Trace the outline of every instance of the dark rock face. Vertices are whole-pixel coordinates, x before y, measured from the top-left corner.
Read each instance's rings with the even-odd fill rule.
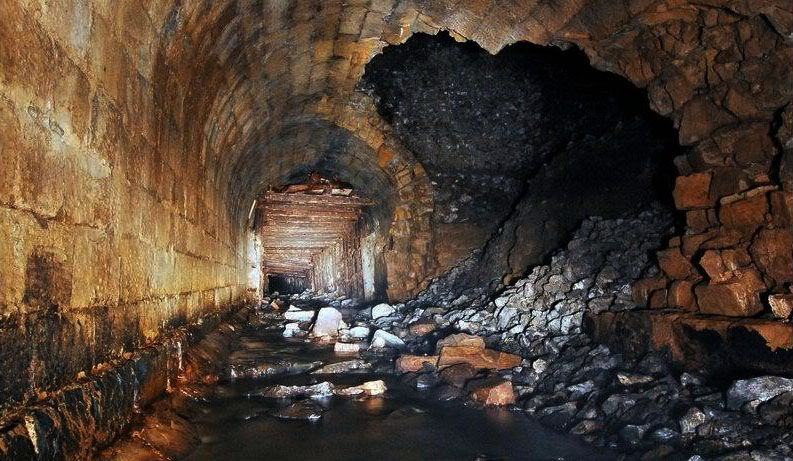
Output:
[[[361,86],[379,97],[379,112],[392,123],[396,135],[422,162],[435,186],[436,256],[442,269],[473,248],[481,247],[494,232],[499,234],[488,244],[494,248],[483,257],[488,262],[467,281],[498,279],[505,274],[521,275],[528,265],[540,263],[549,251],[559,246],[582,218],[588,215],[615,216],[640,203],[659,198],[669,201],[671,158],[677,149],[676,135],[667,122],[649,110],[643,93],[620,78],[591,68],[581,52],[522,44],[512,46],[493,56],[472,44],[458,44],[444,34],[434,37],[418,34],[402,46],[390,47],[368,65]],[[662,183],[664,192],[656,192]]]

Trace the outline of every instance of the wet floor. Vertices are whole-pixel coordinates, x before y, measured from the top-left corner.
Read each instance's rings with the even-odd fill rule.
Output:
[[[519,411],[500,408],[477,408],[458,402],[442,402],[432,399],[431,394],[400,384],[397,377],[366,372],[354,372],[341,375],[317,375],[305,374],[274,378],[236,380],[219,383],[213,396],[191,420],[196,425],[202,442],[187,460],[254,460],[259,459],[330,460],[427,460],[520,459],[543,460],[613,460],[615,455],[600,451],[580,441],[544,428]],[[358,399],[336,396],[314,400],[325,409],[318,421],[282,420],[272,415],[293,402],[256,395],[272,384],[301,385],[329,381],[338,386],[360,384],[374,379],[384,379],[389,389],[383,396]],[[241,349],[232,357],[233,361],[265,362],[277,359],[330,362],[347,360],[351,357],[335,356],[330,345],[319,345],[299,339],[283,339],[279,331],[258,326],[243,332]]]

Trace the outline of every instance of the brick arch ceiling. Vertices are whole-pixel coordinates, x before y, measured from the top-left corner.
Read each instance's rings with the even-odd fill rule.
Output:
[[[347,106],[367,62],[385,46],[404,42],[413,33],[447,30],[458,40],[473,40],[493,54],[513,42],[526,41],[538,44],[576,45],[585,51],[595,67],[623,75],[638,86],[648,88],[651,108],[671,118],[679,129],[681,143],[694,148],[677,162],[682,174],[731,170],[728,176],[738,172],[744,182],[723,185],[723,195],[740,192],[746,180],[751,185],[783,182],[778,160],[779,145],[772,132],[773,120],[790,119],[791,77],[793,14],[789,6],[781,0],[688,2],[637,0],[619,2],[576,0],[515,0],[510,2],[417,0],[305,1],[238,1],[188,1],[159,11],[160,42],[153,74],[155,100],[163,101],[160,122],[179,125],[185,152],[198,152],[200,163],[217,184],[229,184],[224,197],[238,217],[250,202],[250,187],[264,178],[245,176],[265,174],[273,156],[286,154],[267,151],[263,146],[278,146],[280,137],[294,137],[294,126],[284,121],[302,118],[312,125],[312,118],[328,120],[345,129],[350,137],[360,137],[378,153],[378,139],[386,141],[388,128],[370,110],[365,121],[383,132],[362,136],[357,124],[343,117],[327,116],[345,111],[333,106]],[[396,150],[409,165],[411,154]]]

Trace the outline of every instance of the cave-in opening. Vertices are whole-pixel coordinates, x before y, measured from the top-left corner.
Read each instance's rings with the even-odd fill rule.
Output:
[[[646,92],[616,75],[593,69],[582,51],[517,43],[492,56],[473,42],[458,43],[443,32],[435,36],[416,34],[400,46],[390,46],[368,64],[359,88],[375,96],[379,113],[392,124],[394,133],[423,164],[434,186],[435,211],[432,217],[437,259],[441,272],[468,256],[470,252],[485,247],[494,249],[483,269],[462,283],[474,285],[501,279],[509,283],[534,265],[547,261],[548,256],[563,244],[585,216],[613,217],[656,201],[671,210],[675,174],[673,158],[682,152],[670,120],[650,111]]]

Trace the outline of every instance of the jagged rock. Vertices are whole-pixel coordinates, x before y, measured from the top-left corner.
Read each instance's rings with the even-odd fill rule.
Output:
[[[295,322],[293,323],[289,323],[285,325],[283,333],[282,333],[284,337],[294,337],[299,336],[303,333],[299,326],[299,323]]]
[[[354,338],[361,339],[368,339],[370,332],[370,328],[365,326],[357,326],[349,329],[349,335]]]
[[[420,371],[426,362],[434,367],[437,366],[439,357],[438,355],[430,356],[426,356],[408,355],[406,354],[399,357],[396,361],[395,365],[397,371],[403,373]]]
[[[439,378],[443,382],[459,388],[463,388],[466,385],[467,381],[473,378],[477,375],[477,370],[471,365],[467,363],[461,363],[454,365],[448,366],[442,369],[439,374]]]
[[[793,311],[793,294],[777,294],[769,296],[768,300],[773,314],[778,319],[786,320],[790,318]]]
[[[265,377],[283,374],[294,374],[305,373],[322,366],[322,362],[294,362],[286,360],[273,360],[272,362],[256,364],[241,364],[235,363],[230,365],[230,376],[232,379],[239,378],[254,378]]]
[[[313,385],[305,386],[293,386],[277,385],[269,387],[259,394],[257,394],[268,398],[289,399],[298,397],[319,398],[323,398],[332,395],[334,390],[334,385],[329,382],[324,382]]]
[[[727,391],[727,406],[731,409],[741,409],[745,404],[750,403],[750,406],[755,406],[759,403],[767,401],[785,392],[793,391],[793,379],[776,376],[763,376],[748,379],[735,381]]]
[[[457,334],[453,334],[442,339],[437,342],[436,349],[440,351],[443,348],[447,346],[466,346],[466,347],[483,349],[486,347],[484,341],[481,337],[464,333],[459,333]]]
[[[330,307],[323,307],[318,311],[316,320],[311,334],[316,337],[320,337],[327,336],[334,337],[338,335],[339,326],[342,319],[342,314],[337,309]]]
[[[777,426],[787,428],[793,428],[793,391],[789,391],[780,394],[759,405],[757,410],[762,419],[768,423]]]
[[[602,424],[600,421],[591,419],[586,419],[581,421],[570,429],[570,433],[577,435],[583,435],[591,433],[599,430],[602,428]]]
[[[419,336],[423,336],[428,334],[437,329],[437,325],[434,321],[425,319],[426,320],[420,320],[414,323],[409,326],[410,332],[414,334]]]
[[[312,374],[341,374],[356,370],[366,370],[371,369],[372,365],[364,360],[358,359],[339,362],[326,365],[316,370],[312,371]]]
[[[367,343],[359,342],[353,343],[339,342],[334,343],[334,352],[341,354],[354,354],[366,349],[369,345]]]
[[[511,382],[498,377],[491,377],[482,379],[470,381],[466,387],[467,391],[472,392],[473,399],[485,405],[509,405],[514,404],[516,399],[513,387]]]
[[[401,349],[405,347],[405,344],[403,340],[396,336],[383,330],[377,330],[374,334],[371,343],[370,348],[375,349],[390,348]]]
[[[624,372],[618,372],[617,377],[618,381],[624,386],[629,386],[639,384],[646,384],[652,382],[653,378],[650,376]]]
[[[380,304],[376,305],[372,308],[371,313],[372,320],[376,320],[381,318],[390,316],[396,312],[395,308],[390,305],[385,303]]]
[[[335,390],[335,395],[350,396],[358,396],[363,395],[372,396],[381,395],[387,391],[387,387],[384,381],[380,380],[366,382],[360,385]]]
[[[301,400],[290,405],[273,413],[274,416],[281,419],[296,420],[301,420],[316,421],[320,419],[325,409],[320,405],[309,400]]]
[[[283,314],[285,319],[294,321],[299,322],[305,322],[310,321],[314,318],[315,312],[312,310],[302,310],[298,309],[293,306],[289,306],[291,307]]]
[[[522,358],[516,355],[494,350],[470,346],[444,346],[441,350],[438,366],[442,367],[462,363],[467,363],[476,368],[491,369],[508,369],[520,365]]]
[[[679,422],[681,433],[686,434],[695,433],[697,428],[707,421],[707,417],[698,407],[691,407],[684,416],[680,418]]]

